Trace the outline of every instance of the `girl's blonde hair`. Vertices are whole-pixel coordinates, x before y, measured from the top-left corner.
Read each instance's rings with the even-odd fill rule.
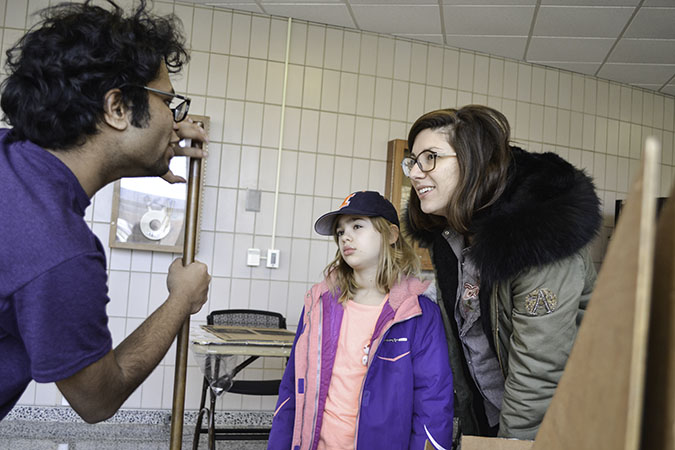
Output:
[[[391,228],[393,224],[382,217],[367,217],[382,237],[379,258],[376,282],[378,288],[388,293],[396,282],[403,277],[418,275],[420,266],[418,257],[412,247],[400,233],[394,244],[389,244],[393,233]],[[338,247],[335,258],[324,270],[324,274],[329,283],[332,294],[341,293],[338,302],[342,303],[353,297],[359,288],[354,278],[353,270],[344,260],[340,251],[336,230],[339,216],[335,220],[333,227],[333,235]]]

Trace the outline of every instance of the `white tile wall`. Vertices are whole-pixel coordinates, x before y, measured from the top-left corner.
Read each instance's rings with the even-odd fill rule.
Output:
[[[674,160],[675,98],[583,75],[396,37],[296,21],[292,26],[280,183],[275,246],[281,250],[279,270],[245,266],[246,249],[252,246],[265,250],[271,245],[282,99],[287,19],[166,1],[155,1],[155,10],[161,13],[175,12],[183,21],[193,59],[183,74],[174,78],[174,87],[193,97],[193,111],[211,116],[210,142],[198,259],[208,263],[213,277],[209,301],[193,321],[203,321],[208,310],[228,308],[261,308],[283,313],[291,328],[296,327],[306,289],[321,278],[321,272],[336,252],[333,240],[315,235],[312,225],[317,216],[335,207],[352,189],[384,190],[387,140],[407,137],[408,128],[419,115],[431,109],[481,102],[500,109],[511,122],[514,141],[533,151],[554,151],[593,176],[603,203],[604,227],[593,253],[600,263],[614,219],[614,200],[626,197],[630,179],[638,171],[643,139],[652,134],[662,139],[661,195],[667,195],[675,177]],[[110,326],[116,344],[129,334],[166,298],[166,271],[175,255],[107,248],[112,190],[106,187],[96,195],[85,216],[107,249],[110,274]],[[171,408],[175,345],[160,365],[126,403],[125,408]],[[29,13],[49,4],[49,0],[0,0],[4,21],[1,55],[35,20]],[[60,405],[62,398],[55,386],[31,383],[19,402],[28,405]],[[219,407],[228,409],[273,410],[275,400],[224,394]],[[269,358],[243,371],[244,378],[279,378],[283,369],[283,359]],[[186,408],[197,409],[201,381],[197,362],[190,356]],[[246,189],[262,189],[262,210],[258,213],[245,211]]]

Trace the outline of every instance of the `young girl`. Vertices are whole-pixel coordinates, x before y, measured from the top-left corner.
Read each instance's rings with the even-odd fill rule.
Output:
[[[322,235],[333,235],[338,246],[336,257],[326,268],[324,281],[313,286],[307,294],[293,349],[281,383],[268,449],[298,450],[367,449],[407,449],[424,450],[427,440],[435,450],[451,448],[453,412],[453,389],[446,342],[439,307],[423,294],[430,284],[413,277],[419,269],[416,256],[409,244],[400,236],[398,215],[392,204],[375,191],[360,191],[348,196],[338,210],[325,214],[316,221],[315,230]]]

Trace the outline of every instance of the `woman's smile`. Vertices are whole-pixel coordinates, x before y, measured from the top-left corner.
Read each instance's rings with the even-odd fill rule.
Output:
[[[424,213],[445,216],[446,208],[451,197],[455,190],[459,176],[459,167],[457,158],[444,157],[456,154],[448,142],[447,134],[443,131],[432,129],[425,129],[416,136],[411,153],[415,158],[423,152],[432,151],[439,156],[436,160],[433,169],[423,172],[417,164],[412,167],[409,178],[420,201],[420,208]]]

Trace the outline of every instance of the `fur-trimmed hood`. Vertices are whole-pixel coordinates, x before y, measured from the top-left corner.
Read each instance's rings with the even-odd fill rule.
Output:
[[[570,256],[588,244],[597,234],[601,224],[600,203],[591,178],[554,153],[529,153],[517,147],[512,147],[513,157],[506,189],[495,204],[474,216],[471,226],[474,237],[471,255],[481,275],[481,283],[488,285],[508,279],[525,269],[551,263]],[[430,230],[413,229],[406,206],[402,219],[406,231],[423,246],[432,247],[435,240],[441,237],[442,229]]]

